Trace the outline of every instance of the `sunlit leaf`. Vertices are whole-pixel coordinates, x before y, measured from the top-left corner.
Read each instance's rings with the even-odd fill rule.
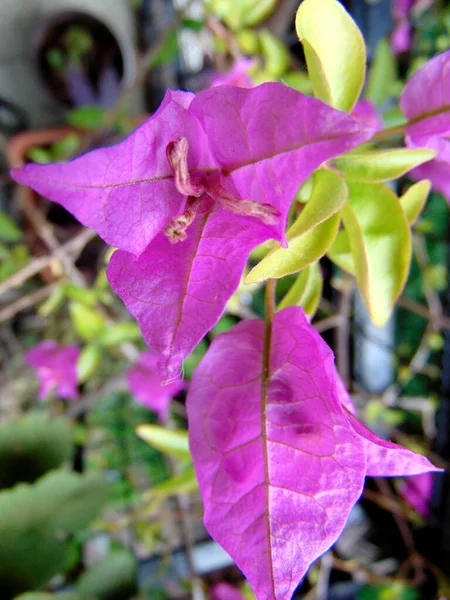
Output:
[[[187,432],[182,430],[172,430],[156,425],[139,425],[136,429],[136,433],[151,446],[164,453],[181,458],[190,458],[190,453],[189,449],[188,436]]]
[[[368,75],[367,85],[365,93],[365,97],[378,106],[382,105],[392,94],[392,89],[397,77],[396,70],[396,59],[392,52],[390,44],[387,39],[382,39],[378,44],[376,50]]]
[[[317,309],[322,295],[323,283],[323,278],[319,263],[315,262],[301,272],[288,292],[278,306],[277,309],[280,310],[288,306],[300,305],[310,317],[313,317]]]
[[[103,353],[102,349],[97,344],[89,344],[82,349],[77,363],[78,381],[80,383],[84,383],[95,374],[101,364]]]
[[[120,323],[116,323],[105,329],[99,338],[98,343],[103,346],[110,347],[117,346],[126,342],[135,342],[140,340],[142,336],[138,326],[135,322],[124,322]]]
[[[150,493],[158,496],[167,497],[179,494],[184,494],[194,492],[198,489],[198,484],[193,466],[192,465],[178,475],[176,475],[161,483],[151,488]]]
[[[434,158],[436,153],[432,150],[422,149],[395,149],[393,150],[378,150],[361,153],[349,153],[336,158],[334,161],[336,168],[350,178],[356,181],[367,182],[382,182],[398,178],[417,166]]]
[[[390,317],[395,302],[402,290],[408,275],[411,256],[411,236],[408,222],[398,199],[392,191],[383,184],[375,184],[348,182],[349,190],[349,201],[342,211],[343,223],[348,234],[359,288],[373,323],[378,326],[383,326]]]
[[[290,55],[288,50],[284,44],[274,35],[268,29],[262,29],[259,34],[259,37],[261,52],[265,60],[265,70],[269,72],[273,79],[277,79],[283,75],[289,67],[290,59]]]
[[[234,30],[238,30],[242,28],[256,25],[269,16],[277,4],[277,0],[239,0],[238,4],[235,0],[209,0],[205,4],[208,11],[213,13],[226,23],[227,26]]]
[[[400,203],[405,213],[410,225],[413,225],[419,216],[426,203],[431,186],[431,182],[428,180],[423,180],[411,186],[400,198]]]
[[[106,115],[106,110],[99,106],[81,106],[83,107],[76,108],[70,111],[67,116],[67,119],[70,124],[81,129],[90,130],[96,130],[103,126]]]
[[[366,53],[364,41],[360,31],[348,13],[337,0],[304,0],[300,5],[296,18],[296,28],[299,38],[303,45],[309,74],[316,96],[325,102],[341,110],[350,111],[356,103],[364,82]]]
[[[347,231],[342,229],[338,233],[337,237],[332,245],[326,253],[327,257],[343,270],[355,276],[355,269],[353,257],[351,251],[349,239]]]
[[[78,335],[83,339],[87,341],[95,340],[104,330],[106,326],[106,321],[104,317],[92,308],[86,306],[79,302],[71,302],[69,309],[73,325]]]

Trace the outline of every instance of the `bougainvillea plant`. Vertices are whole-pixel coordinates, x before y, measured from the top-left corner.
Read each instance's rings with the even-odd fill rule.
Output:
[[[70,399],[75,399],[79,396],[78,387],[78,381],[77,362],[80,354],[80,350],[76,345],[64,346],[60,346],[55,340],[46,340],[38,344],[28,351],[26,357],[27,363],[35,370],[40,382],[40,388],[38,394],[38,399],[43,400],[53,391],[61,398]]]
[[[247,577],[259,600],[288,600],[311,563],[335,542],[362,490],[365,476],[409,476],[437,470],[425,457],[376,436],[357,420],[353,406],[334,365],[333,356],[299,306],[305,274],[325,255],[355,277],[373,323],[384,326],[405,283],[411,261],[411,227],[425,203],[431,182],[419,181],[400,198],[385,184],[426,163],[445,162],[449,127],[450,51],[424,66],[405,87],[400,103],[408,124],[385,130],[370,104],[357,104],[365,79],[365,45],[355,24],[337,0],[305,0],[297,11],[296,28],[304,49],[315,99],[276,82],[245,89],[224,84],[196,94],[168,91],[158,112],[128,138],[114,147],[96,150],[65,164],[29,165],[12,173],[14,178],[68,209],[86,226],[93,227],[106,242],[116,247],[108,268],[108,280],[138,321],[165,384],[180,378],[182,362],[218,320],[242,278],[251,250],[266,242],[266,253],[246,276],[246,283],[266,282],[266,321],[244,321],[215,339],[193,376],[187,400],[191,449],[205,507],[205,523],[209,532],[230,554]],[[300,274],[278,308],[275,303],[276,280],[294,272]]]

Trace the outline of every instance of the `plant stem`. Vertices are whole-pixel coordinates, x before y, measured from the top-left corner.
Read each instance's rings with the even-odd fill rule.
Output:
[[[393,137],[403,136],[405,133],[406,124],[403,125],[395,126],[396,127],[387,128],[376,133],[374,135],[370,140],[370,142],[374,143],[392,138]]]

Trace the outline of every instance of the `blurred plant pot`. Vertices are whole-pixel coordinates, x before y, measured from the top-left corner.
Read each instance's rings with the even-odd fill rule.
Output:
[[[112,31],[111,27],[89,13],[76,11],[63,11],[51,15],[39,22],[32,36],[32,51],[37,73],[44,86],[55,100],[68,109],[79,106],[86,105],[110,108],[117,102],[122,90],[134,80],[136,62],[135,53],[131,40],[121,38]]]

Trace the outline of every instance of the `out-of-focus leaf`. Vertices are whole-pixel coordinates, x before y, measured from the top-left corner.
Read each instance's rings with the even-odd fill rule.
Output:
[[[139,425],[136,430],[137,434],[150,445],[163,453],[171,455],[179,458],[190,459],[190,455],[188,439],[188,435],[186,431],[182,430],[172,430],[156,425]]]
[[[333,107],[350,112],[356,103],[364,82],[366,53],[364,41],[360,31],[351,17],[337,0],[304,0],[297,11],[296,22],[296,31],[303,46],[308,67],[308,72],[316,96]]]
[[[82,349],[79,358],[77,365],[78,381],[81,384],[85,382],[97,372],[102,360],[103,352],[100,346],[95,344],[89,344]]]
[[[410,225],[413,225],[416,221],[425,205],[427,199],[431,188],[431,182],[428,180],[422,180],[411,186],[400,198],[400,203],[405,213]]]
[[[136,559],[132,553],[126,550],[116,550],[107,555],[105,558],[95,563],[84,572],[78,580],[76,587],[80,594],[93,596],[102,600],[127,600],[135,595],[137,591],[137,584],[138,568]]]
[[[65,160],[72,157],[76,153],[79,148],[81,143],[81,139],[79,135],[75,133],[70,133],[64,137],[64,138],[52,145],[52,154],[53,160]],[[75,110],[81,110],[80,108]]]
[[[124,322],[120,323],[117,323],[110,326],[101,334],[98,340],[99,345],[109,347],[113,347],[126,342],[135,342],[142,339],[142,335],[138,326],[135,322]]]
[[[82,595],[75,593],[65,593],[51,594],[39,592],[28,592],[17,597],[13,600],[97,600],[90,596]]]
[[[39,413],[31,412],[21,418],[9,422],[0,428],[0,489],[9,488],[20,482],[32,483],[49,471],[58,468],[71,458],[73,447],[71,421],[61,417],[50,419]]]
[[[258,281],[263,281],[270,277],[278,278],[290,273],[297,272],[321,257],[331,245],[336,237],[340,218],[338,213],[346,203],[347,197],[347,188],[344,179],[335,172],[325,169],[321,169],[314,174],[313,183],[313,189],[310,197],[299,216],[289,229],[286,235],[289,245],[287,249],[277,244],[250,273],[245,280],[246,283],[254,283]]]
[[[94,341],[106,329],[106,321],[104,317],[94,310],[86,306],[79,302],[71,302],[69,309],[72,322],[77,333],[81,338],[87,341]]]
[[[64,301],[65,297],[62,285],[58,285],[51,293],[49,297],[39,306],[38,312],[40,316],[44,317],[48,316],[54,312],[61,306]]]
[[[27,264],[29,259],[29,255],[27,247],[23,244],[19,244],[11,248],[11,249],[4,261],[1,262],[0,267],[0,282],[8,278],[21,269]]]
[[[161,67],[173,61],[177,56],[179,52],[178,35],[177,31],[175,29],[169,33],[162,46],[158,48],[151,58],[148,65],[148,69],[152,69],[156,68]]]
[[[282,82],[291,87],[304,94],[308,95],[312,95],[313,89],[311,82],[307,74],[299,71],[289,71],[282,76]]]
[[[411,257],[411,237],[408,221],[397,197],[388,187],[383,184],[349,182],[349,201],[342,213],[344,225],[348,234],[359,288],[373,323],[377,326],[383,326],[390,316],[395,302],[402,290],[408,275]]]
[[[33,147],[35,148],[30,148],[27,152],[27,158],[32,161],[36,163],[43,164],[47,164],[53,162],[53,157],[51,151],[43,148],[37,147]]]
[[[153,495],[164,497],[194,492],[198,489],[198,484],[193,466],[189,466],[184,472],[169,479],[151,488],[150,493]]]
[[[312,318],[317,310],[322,294],[323,284],[323,279],[319,263],[317,262],[304,269],[298,276],[294,283],[277,308],[279,310],[289,306],[299,305],[303,307],[306,313]]]
[[[265,60],[265,70],[270,73],[273,79],[278,79],[285,73],[289,66],[290,58],[289,51],[283,43],[267,29],[262,29],[259,34],[259,37],[261,52]]]
[[[351,251],[348,233],[344,230],[340,230],[334,242],[327,252],[326,254],[329,259],[342,269],[355,276],[355,269],[353,257]]]
[[[13,220],[4,213],[0,213],[0,241],[4,242],[8,242],[12,243],[20,241],[22,238],[22,233]]]
[[[67,116],[67,120],[72,126],[87,130],[96,130],[102,127],[105,121],[106,111],[104,108],[97,106],[81,106],[83,107],[76,108],[70,111]]]
[[[244,29],[237,32],[236,36],[241,49],[243,53],[249,56],[253,56],[259,54],[260,50],[260,42],[258,34],[255,30],[249,29]]]
[[[227,24],[227,26],[236,31],[245,27],[251,27],[256,25],[268,17],[277,5],[277,0],[239,0],[238,4],[235,0],[210,0],[204,4],[206,9],[217,16]]]
[[[183,18],[181,22],[181,26],[187,29],[189,29],[195,32],[198,32],[202,30],[205,26],[205,24],[203,20],[199,20],[190,18]]]
[[[193,373],[195,369],[200,362],[206,352],[208,347],[207,343],[203,340],[201,340],[192,353],[187,357],[183,363],[183,368],[184,378],[188,380],[192,378]]]
[[[397,79],[396,66],[396,59],[392,52],[390,44],[387,39],[382,39],[378,44],[372,64],[369,71],[365,97],[378,106],[382,105],[392,94],[392,89]]]
[[[75,300],[80,303],[86,305],[90,306],[94,306],[98,300],[96,292],[93,290],[85,288],[69,282],[64,282],[61,287],[66,297],[72,300]]]
[[[350,178],[356,181],[378,183],[398,178],[417,166],[434,158],[436,151],[425,149],[396,149],[394,150],[378,150],[361,153],[349,153],[336,158],[334,161],[336,168]]]

